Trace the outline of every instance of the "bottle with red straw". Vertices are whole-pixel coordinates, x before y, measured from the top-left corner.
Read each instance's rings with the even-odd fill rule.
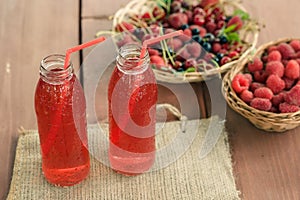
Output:
[[[135,175],[143,173],[149,170],[155,161],[155,134],[156,114],[157,86],[154,74],[150,66],[150,61],[147,49],[147,46],[165,39],[171,38],[182,34],[181,30],[144,41],[142,46],[134,44],[124,45],[119,49],[119,53],[116,59],[116,66],[110,80],[108,92],[109,110],[109,137],[110,141],[109,148],[109,158],[111,167],[119,173],[126,175]]]
[[[56,54],[45,57],[41,62],[40,71],[40,78],[37,85],[35,95],[35,106],[41,150],[43,174],[50,184],[62,186],[70,186],[80,182],[89,175],[90,163],[88,148],[86,116],[86,104],[83,90],[80,83],[73,72],[73,66],[70,60],[71,53],[96,44],[102,42],[105,38],[102,37],[97,39],[75,47],[68,49],[65,56]]]

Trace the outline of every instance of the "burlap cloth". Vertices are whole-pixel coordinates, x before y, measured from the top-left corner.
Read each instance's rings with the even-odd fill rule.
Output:
[[[97,200],[105,199],[124,200],[132,200],[141,199],[145,200],[174,199],[189,199],[205,200],[208,199],[227,200],[239,199],[239,192],[236,188],[232,171],[232,166],[227,134],[224,130],[216,145],[210,153],[203,159],[199,159],[199,148],[204,138],[209,123],[209,119],[201,120],[188,121],[186,126],[192,130],[197,130],[197,135],[191,146],[188,149],[180,158],[166,167],[140,175],[132,177],[128,177],[118,174],[91,156],[91,169],[88,178],[76,185],[71,187],[56,187],[48,183],[42,175],[39,142],[37,131],[27,131],[19,137],[17,148],[12,180],[7,200],[22,200],[63,199],[74,200],[78,199]],[[168,122],[164,126],[157,141],[167,139],[168,134],[174,132],[181,126],[180,122]],[[89,136],[89,140],[93,139],[97,130],[92,126],[88,127]],[[200,122],[197,126],[195,121]]]

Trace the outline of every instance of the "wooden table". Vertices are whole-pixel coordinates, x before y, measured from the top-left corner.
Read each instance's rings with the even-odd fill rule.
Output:
[[[96,31],[111,29],[111,23],[108,19],[120,6],[125,4],[130,0],[119,0],[115,1],[105,0],[98,1],[92,0],[68,0],[64,1],[38,0],[30,0],[26,1],[18,0],[1,0],[0,5],[0,19],[1,25],[0,32],[0,82],[2,86],[0,92],[0,118],[1,122],[0,129],[0,199],[4,199],[8,191],[12,169],[15,149],[20,127],[27,129],[37,129],[33,103],[33,98],[35,87],[38,77],[39,62],[43,57],[52,53],[63,53],[67,48],[92,39]],[[228,108],[226,126],[230,135],[233,155],[233,163],[237,186],[243,199],[267,200],[300,199],[300,141],[299,128],[287,132],[283,134],[271,134],[258,130],[245,119]],[[300,0],[281,1],[277,0],[245,0],[244,5],[251,15],[266,24],[266,28],[262,29],[258,45],[282,37],[300,37],[300,14],[299,10]],[[176,105],[176,99],[166,88],[160,87],[159,94],[159,102],[170,102]],[[83,58],[87,55],[88,50],[79,54],[72,55],[73,64],[78,67]],[[193,88],[201,96],[201,84],[194,84]],[[180,91],[180,86],[170,84],[170,87],[175,87]],[[190,112],[188,117],[195,117],[194,113]]]

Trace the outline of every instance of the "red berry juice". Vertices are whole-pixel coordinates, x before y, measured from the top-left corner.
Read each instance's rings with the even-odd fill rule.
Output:
[[[87,147],[86,108],[85,99],[83,91],[79,81],[73,73],[73,69],[62,70],[63,63],[52,63],[52,67],[48,69],[42,66],[40,71],[41,77],[37,85],[35,96],[35,106],[37,118],[42,158],[42,168],[44,175],[49,182],[56,185],[65,186],[73,185],[84,179],[89,174],[90,164],[89,153]],[[46,60],[44,65],[47,65]]]
[[[127,175],[133,175],[143,173],[150,169],[154,162],[155,158],[155,122],[156,112],[155,108],[157,99],[157,87],[154,75],[152,70],[149,66],[149,57],[144,58],[143,63],[139,67],[138,64],[139,58],[133,56],[139,56],[140,52],[137,46],[130,46],[121,47],[117,61],[117,65],[111,77],[108,90],[109,110],[109,137],[110,141],[109,152],[109,156],[111,167],[118,172]]]

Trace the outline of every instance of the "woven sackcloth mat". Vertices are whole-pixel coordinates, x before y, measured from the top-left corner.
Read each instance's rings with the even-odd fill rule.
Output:
[[[186,126],[188,130],[196,130],[197,134],[191,145],[183,155],[174,162],[164,168],[145,173],[141,175],[128,177],[116,173],[108,167],[100,162],[91,155],[91,169],[88,178],[75,186],[67,187],[56,187],[48,183],[42,175],[38,131],[25,131],[19,138],[17,148],[12,180],[7,200],[41,200],[45,199],[90,200],[100,200],[104,199],[111,200],[134,200],[139,199],[152,200],[172,199],[204,200],[208,199],[225,200],[230,200],[239,199],[239,191],[236,190],[232,168],[231,157],[228,142],[227,133],[223,131],[216,145],[206,157],[199,159],[199,150],[206,133],[210,119],[204,119],[202,120],[188,120]],[[158,140],[168,140],[171,133],[180,128],[181,122],[166,122],[157,138],[158,143],[162,142]],[[97,129],[93,126],[88,126],[89,140],[96,136]],[[98,145],[89,142],[89,145]]]

